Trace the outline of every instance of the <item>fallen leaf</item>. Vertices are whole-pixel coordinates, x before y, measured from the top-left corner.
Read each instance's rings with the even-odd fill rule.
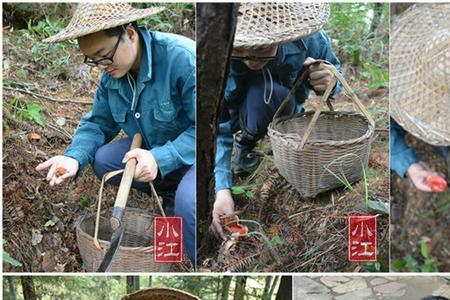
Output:
[[[56,223],[52,220],[48,220],[44,226],[47,228],[49,227],[53,227]]]
[[[56,124],[60,126],[64,126],[66,122],[66,119],[64,118],[60,118],[56,120]]]
[[[33,246],[35,246],[41,242],[43,237],[43,236],[40,231],[36,229],[32,229],[32,241],[31,241]]]

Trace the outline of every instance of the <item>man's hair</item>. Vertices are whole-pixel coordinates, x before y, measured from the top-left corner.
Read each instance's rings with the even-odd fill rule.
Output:
[[[138,26],[136,21],[131,23],[107,29],[104,30],[104,33],[109,37],[118,37],[125,29],[123,28],[125,28],[129,25],[135,29],[137,32]]]
[[[450,299],[440,296],[428,296],[421,299],[422,300],[448,300]]]

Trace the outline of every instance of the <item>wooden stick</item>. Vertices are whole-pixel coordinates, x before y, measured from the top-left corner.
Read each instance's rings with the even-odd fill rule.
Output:
[[[93,102],[89,102],[76,100],[64,99],[58,99],[47,96],[29,91],[27,90],[16,88],[7,87],[3,87],[4,90],[9,90],[18,92],[31,95],[35,97],[40,99],[41,98],[50,101],[61,103],[72,103],[86,105],[93,105]]]

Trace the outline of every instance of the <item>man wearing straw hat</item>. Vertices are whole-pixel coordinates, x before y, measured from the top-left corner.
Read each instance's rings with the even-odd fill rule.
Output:
[[[448,169],[450,165],[449,147],[450,143],[450,24],[449,20],[450,10],[450,4],[426,4],[411,7],[400,16],[393,25],[391,30],[390,71],[390,100],[391,122],[390,132],[391,162],[391,168],[401,177],[408,176],[418,190],[429,192],[433,191],[428,179],[432,176],[440,176],[432,168],[422,161],[404,141],[404,129],[416,137],[436,147],[437,151],[445,158]]]
[[[137,161],[135,177],[132,187],[150,193],[149,182],[153,182],[158,192],[164,199],[174,203],[174,212],[167,209],[168,214],[174,214],[183,218],[184,236],[186,251],[191,260],[195,262],[195,76],[195,42],[182,36],[157,32],[150,32],[143,28],[138,28],[135,21],[159,13],[163,8],[136,9],[127,4],[118,2],[103,4],[85,3],[79,4],[68,26],[60,32],[44,41],[49,43],[77,39],[79,47],[85,56],[84,64],[104,70],[94,100],[92,110],[83,117],[70,145],[62,155],[56,156],[37,166],[38,171],[48,169],[47,180],[51,186],[58,185],[79,174],[87,164],[92,164],[95,173],[100,179],[107,172],[124,168],[124,163],[129,159],[134,157]],[[129,151],[131,139],[138,132],[143,138],[142,148]],[[127,134],[127,138],[111,142],[122,129]],[[120,182],[121,175],[117,175],[109,181],[117,186]],[[67,172],[60,176],[56,170],[63,167]]]
[[[224,98],[224,109],[219,128],[217,143],[215,174],[216,186],[216,199],[213,210],[213,219],[212,228],[222,239],[226,239],[220,221],[222,217],[234,213],[234,204],[230,189],[232,185],[232,174],[239,174],[254,171],[260,162],[253,149],[258,141],[264,137],[275,113],[303,70],[309,69],[309,82],[301,86],[285,110],[285,114],[302,111],[303,104],[312,89],[319,93],[323,93],[333,80],[331,72],[314,63],[316,59],[326,60],[339,68],[339,62],[331,49],[329,38],[322,29],[328,18],[330,13],[328,4],[314,3],[240,3],[237,26],[233,48],[231,67]],[[233,143],[233,135],[237,132],[234,139],[236,155],[231,165],[231,158]]]

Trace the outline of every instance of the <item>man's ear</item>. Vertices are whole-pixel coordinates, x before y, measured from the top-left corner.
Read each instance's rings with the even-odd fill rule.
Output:
[[[137,38],[138,40],[138,34],[136,30],[131,26],[127,26],[125,29],[127,35],[130,40],[134,42]]]

